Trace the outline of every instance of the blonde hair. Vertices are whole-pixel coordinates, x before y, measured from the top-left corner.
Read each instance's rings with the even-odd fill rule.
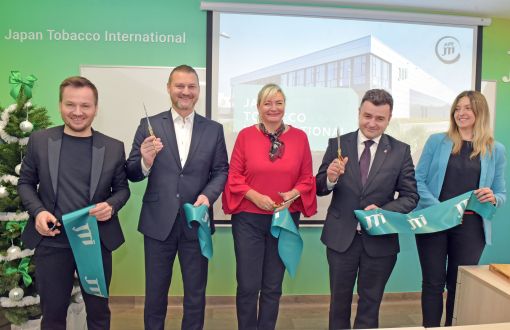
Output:
[[[450,125],[447,133],[448,137],[452,140],[453,144],[452,154],[459,154],[462,146],[462,138],[457,124],[454,117],[455,111],[460,99],[466,96],[469,100],[472,111],[475,117],[475,121],[473,129],[473,136],[472,140],[473,150],[469,157],[472,159],[479,155],[484,156],[488,153],[490,154],[494,146],[494,139],[490,127],[490,115],[488,105],[484,95],[477,91],[464,91],[456,97],[452,105],[450,113]]]
[[[271,83],[263,86],[261,90],[259,91],[257,101],[257,107],[258,107],[267,100],[267,99],[272,97],[278,93],[281,93],[285,103],[286,99],[284,92],[279,85]]]

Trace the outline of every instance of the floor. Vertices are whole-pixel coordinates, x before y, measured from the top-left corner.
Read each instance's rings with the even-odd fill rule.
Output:
[[[318,330],[327,329],[328,321],[328,305],[324,303],[284,303],[280,308],[277,326],[277,330]],[[418,300],[414,300],[389,301],[382,304],[380,312],[380,328],[421,326],[421,315],[420,304]],[[209,305],[206,310],[205,330],[232,330],[237,329],[235,306],[231,305]],[[111,330],[138,330],[143,329],[143,307],[129,307],[113,304],[111,308],[112,310],[112,315]],[[178,307],[169,307],[166,322],[165,329],[180,329],[180,322],[182,315],[182,309]],[[352,312],[353,316],[355,315],[355,304]]]
[[[320,297],[319,301],[309,302],[297,302],[290,299],[283,299],[280,309],[277,326],[277,330],[326,330],[328,323],[328,307],[327,299]],[[421,326],[421,314],[419,297],[413,295],[402,299],[394,298],[383,302],[380,311],[380,328]],[[143,330],[143,308],[141,303],[122,303],[111,302],[112,319],[111,324],[111,330]],[[204,330],[233,330],[237,329],[235,306],[230,302],[223,301],[218,303],[209,303],[206,309],[206,317]],[[182,308],[174,306],[181,305],[175,302],[173,306],[168,308],[165,329],[180,330],[180,323],[182,315]],[[0,330],[7,330],[11,327],[2,322]],[[354,318],[356,305],[354,303],[352,314]]]

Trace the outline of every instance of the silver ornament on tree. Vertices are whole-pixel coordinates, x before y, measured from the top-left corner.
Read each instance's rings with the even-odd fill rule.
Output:
[[[26,120],[23,120],[19,125],[20,130],[26,133],[28,133],[32,131],[34,127],[32,123],[30,121]]]
[[[19,287],[15,287],[9,291],[9,299],[13,300],[14,301],[19,301],[23,298],[24,294],[24,293],[23,289]]]
[[[6,188],[7,187],[1,186],[0,187],[0,198],[4,198],[8,196],[8,192]]]
[[[11,245],[7,250],[7,256],[15,256],[21,252],[21,248],[15,245]]]

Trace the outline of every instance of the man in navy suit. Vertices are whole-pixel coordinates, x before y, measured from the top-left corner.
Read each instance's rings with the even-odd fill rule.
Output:
[[[60,221],[62,215],[95,203],[89,214],[97,218],[105,277],[108,287],[112,276],[112,259],[111,252],[123,243],[124,239],[117,214],[129,198],[130,193],[125,171],[125,156],[123,143],[93,130],[91,126],[97,111],[98,93],[96,87],[84,77],[69,77],[60,84],[60,110],[64,125],[35,132],[31,134],[21,169],[17,188],[22,201],[30,216],[29,221],[22,235],[23,244],[30,249],[36,248],[35,255],[37,289],[40,296],[42,314],[41,329],[66,330],[66,319],[72,291],[76,266],[66,233]],[[110,329],[110,311],[108,305],[108,299],[88,294],[82,290],[86,308],[88,329]]]
[[[407,214],[414,209],[419,199],[414,174],[414,169],[409,146],[384,133],[391,119],[393,100],[388,92],[378,89],[366,91],[359,109],[359,130],[341,136],[342,157],[338,157],[338,144],[336,138],[330,140],[316,178],[317,194],[323,196],[333,192],[331,203],[328,210],[321,238],[322,242],[327,246],[327,257],[329,266],[331,298],[329,321],[329,329],[342,329],[351,328],[351,306],[354,286],[357,278],[358,306],[353,328],[377,328],[379,309],[385,286],[396,262],[399,246],[397,234],[370,236],[359,225],[353,211],[357,209],[368,210],[378,208]]]
[[[228,161],[222,125],[201,116],[193,110],[200,93],[198,75],[194,69],[186,65],[182,65],[175,68],[170,74],[167,86],[172,105],[171,109],[146,119],[142,119],[136,133],[127,164],[128,179],[135,182],[149,178],[143,201],[138,229],[144,235],[145,273],[146,278],[144,319],[145,329],[156,330],[163,330],[167,309],[168,292],[172,276],[172,267],[178,253],[182,273],[184,292],[182,329],[202,329],[204,323],[206,283],[207,279],[208,259],[201,255],[196,226],[188,228],[182,207],[184,203],[211,206],[223,190],[228,174]],[[150,135],[148,123],[152,126],[154,136]]]

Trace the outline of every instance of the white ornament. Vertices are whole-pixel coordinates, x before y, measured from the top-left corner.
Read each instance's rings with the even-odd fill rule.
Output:
[[[6,188],[4,186],[0,186],[0,198],[4,198],[8,196],[8,192]]]
[[[19,301],[23,298],[24,294],[24,293],[23,289],[19,287],[15,287],[9,291],[9,299],[13,300],[14,301]]]
[[[15,166],[15,173],[18,175],[20,175],[21,165],[21,163]]]
[[[23,121],[19,124],[19,128],[24,132],[27,133],[32,131],[34,127],[32,123],[30,121],[26,120],[24,121]]]
[[[13,256],[21,252],[21,248],[17,246],[13,245],[9,247],[6,252],[7,252],[7,256]]]

